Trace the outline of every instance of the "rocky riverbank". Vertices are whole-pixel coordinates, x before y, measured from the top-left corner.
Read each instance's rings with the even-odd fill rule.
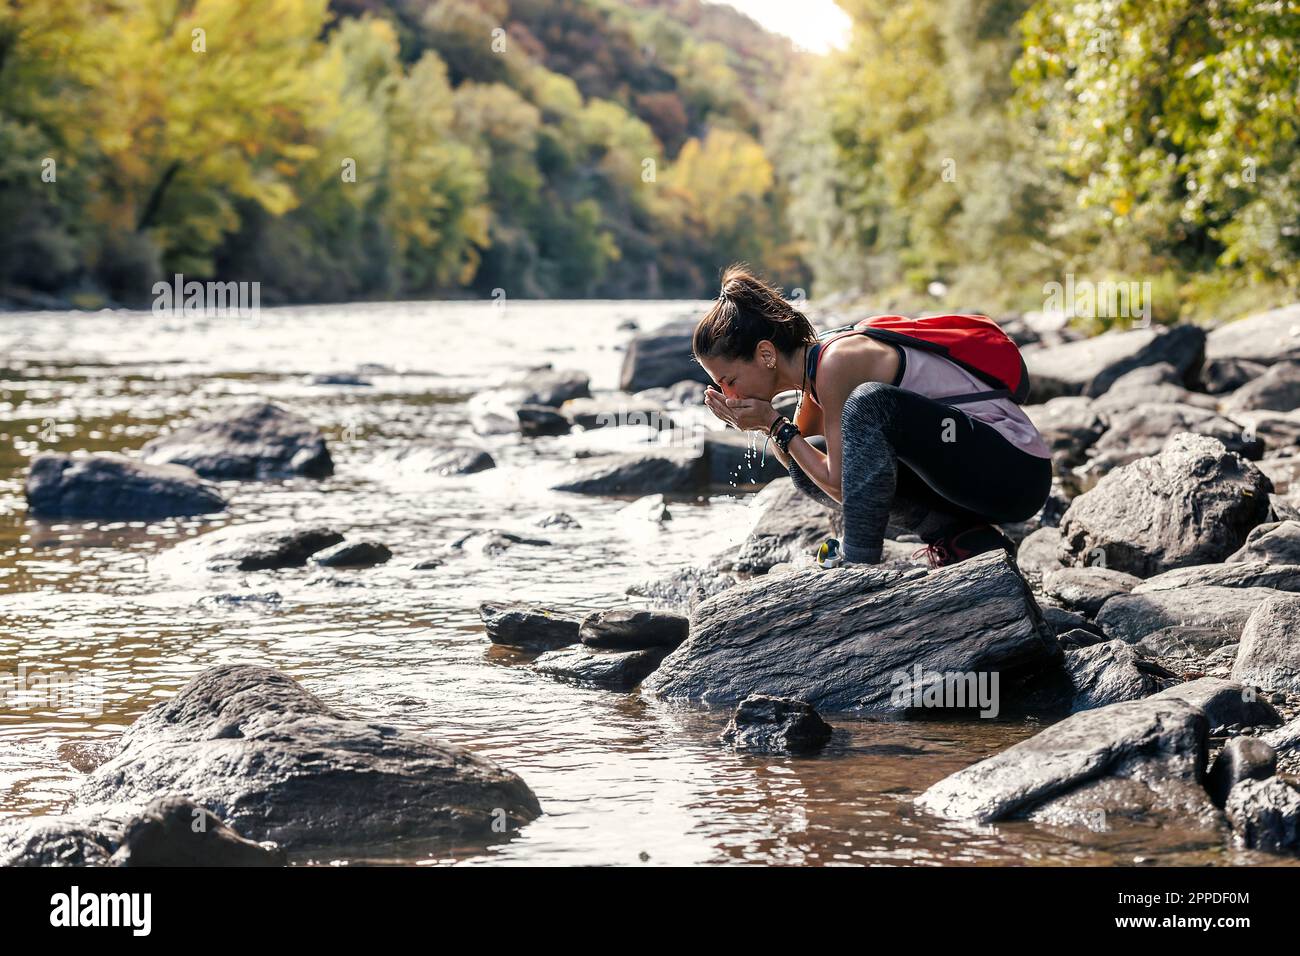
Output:
[[[1300,642],[1300,484],[1300,306],[1216,328],[1137,329],[1084,340],[1016,322],[1039,401],[1027,409],[1051,444],[1058,479],[1043,513],[1007,531],[1020,543],[1016,559],[991,555],[933,571],[912,561],[917,542],[891,538],[883,565],[821,572],[809,566],[809,548],[836,529],[837,516],[799,495],[769,460],[755,460],[746,437],[681,432],[702,387],[683,325],[635,336],[625,356],[620,393],[593,393],[583,373],[547,367],[470,402],[479,431],[525,443],[575,431],[651,427],[671,439],[642,452],[597,453],[571,461],[551,485],[561,493],[628,498],[627,521],[671,523],[675,497],[734,484],[756,488],[754,527],[737,549],[696,556],[665,577],[629,583],[627,608],[599,610],[531,602],[505,590],[482,604],[483,643],[518,649],[539,682],[558,681],[650,699],[735,710],[720,746],[761,753],[815,754],[833,738],[838,714],[918,722],[927,717],[1045,721],[1042,731],[925,789],[915,800],[919,814],[980,823],[1015,820],[1102,832],[1177,822],[1206,847],[1235,845],[1278,854],[1300,853]],[[326,707],[302,685],[274,669],[228,665],[210,668],[137,720],[119,743],[86,766],[87,778],[65,814],[0,825],[0,862],[127,865],[152,860],[273,865],[320,849],[401,844],[446,848],[508,840],[547,809],[520,776],[466,749]],[[46,455],[32,460],[26,482],[30,514],[61,519],[148,519],[228,511],[241,481],[326,478],[335,468],[323,433],[282,403],[258,401],[218,418],[181,423],[134,454]],[[333,522],[246,521],[192,538],[153,559],[154,571],[231,581],[231,600],[266,599],[239,591],[240,574],[310,569],[322,583],[342,584],[385,563],[442,570],[477,554],[508,565],[513,556],[563,547],[574,518],[555,511],[537,517],[530,532],[508,527],[440,542],[417,555]],[[391,467],[476,478],[494,469],[492,455],[461,438],[410,446]],[[178,825],[186,816],[207,821],[199,832]]]

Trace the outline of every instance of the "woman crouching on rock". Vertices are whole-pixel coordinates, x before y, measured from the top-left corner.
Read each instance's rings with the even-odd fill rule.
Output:
[[[821,336],[781,294],[739,265],[725,271],[720,296],[695,328],[692,351],[717,386],[706,389],[705,402],[718,418],[740,429],[766,432],[799,490],[831,508],[843,506],[843,545],[831,538],[819,551],[818,564],[880,562],[888,524],[919,535],[932,567],[950,564],[998,548],[1014,553],[1013,544],[993,524],[1026,520],[1039,511],[1050,492],[1052,471],[1049,448],[1017,403],[1028,394],[1028,378],[1016,347],[992,321],[980,316],[942,316],[919,320],[882,315]],[[794,422],[787,421],[770,403],[777,394],[796,389],[801,393]]]

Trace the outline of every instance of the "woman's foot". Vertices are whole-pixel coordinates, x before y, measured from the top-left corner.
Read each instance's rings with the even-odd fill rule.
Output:
[[[998,529],[987,523],[964,529],[940,538],[914,553],[913,558],[925,555],[932,569],[958,563],[976,555],[1002,549],[1013,557],[1016,549],[1010,539]]]

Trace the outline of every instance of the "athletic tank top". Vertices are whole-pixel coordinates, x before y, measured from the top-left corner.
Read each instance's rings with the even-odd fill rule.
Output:
[[[989,391],[990,386],[971,373],[940,355],[929,351],[890,343],[900,354],[899,375],[892,385],[940,401],[944,398]],[[970,418],[987,423],[1015,447],[1035,457],[1050,458],[1051,452],[1041,435],[1020,407],[1010,397],[997,397],[953,406],[954,410],[967,414]],[[819,344],[808,350],[809,361],[807,380],[811,400],[820,407],[816,394],[815,379]]]

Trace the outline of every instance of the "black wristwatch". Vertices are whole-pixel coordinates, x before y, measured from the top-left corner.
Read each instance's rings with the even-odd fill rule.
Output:
[[[775,436],[775,441],[783,453],[788,453],[789,444],[795,436],[800,436],[801,432],[796,425],[788,421],[784,421],[777,430]]]

